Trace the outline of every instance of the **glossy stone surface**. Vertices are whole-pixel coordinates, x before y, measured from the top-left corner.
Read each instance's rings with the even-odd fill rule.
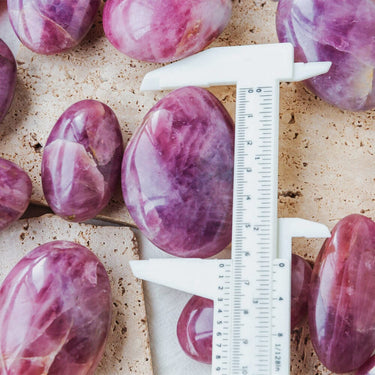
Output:
[[[310,265],[306,260],[299,256],[293,253],[292,258],[291,297],[291,329],[293,329],[303,321],[307,315],[308,309],[309,286],[312,272],[312,269]]]
[[[375,375],[375,356],[373,356],[362,366],[355,372],[355,375]]]
[[[177,324],[177,334],[180,345],[186,354],[197,361],[209,364],[212,363],[212,345],[213,323],[213,318],[214,312],[213,301],[202,297],[193,296],[184,307]]]
[[[188,356],[200,362],[209,364],[212,363],[212,348],[213,318],[214,312],[213,301],[202,297],[193,296],[186,304],[181,314],[177,324],[177,336],[182,349]],[[291,308],[291,325],[292,329],[304,319],[307,314],[309,285],[311,273],[311,267],[305,260],[297,255],[292,254],[292,274],[291,287],[292,291]]]
[[[93,100],[85,100],[76,103],[67,109],[59,119],[51,131],[44,150],[42,162],[42,170],[41,174],[43,189],[47,202],[54,212],[65,219],[78,222],[90,219],[97,215],[107,204],[115,189],[116,185],[120,178],[123,144],[122,137],[118,121],[113,111],[103,103]]]
[[[231,14],[232,0],[108,0],[105,5],[103,16],[103,24],[105,33],[109,40],[118,50],[135,59],[153,62],[168,62],[186,57],[202,50],[216,38],[223,30],[229,21]]]
[[[375,224],[372,220],[361,215],[350,215],[339,221],[333,230],[331,238],[326,240],[319,254],[314,267],[310,286],[309,309],[309,324],[312,343],[321,362],[330,370],[337,373],[349,372],[358,368],[369,359],[375,348],[375,300],[374,295],[375,275]]]
[[[42,54],[55,54],[66,50],[78,45],[87,33],[93,23],[101,2],[101,0],[7,0],[9,17],[14,30],[17,35],[23,44],[34,52]]]
[[[0,158],[0,230],[4,229],[10,224],[22,216],[29,204],[32,191],[32,184],[31,180],[25,171],[15,164],[13,162]]]
[[[68,241],[54,241],[38,247],[26,255],[11,271],[0,288],[0,374],[29,375],[55,374],[86,375],[93,374],[102,356],[111,321],[111,291],[108,276],[103,266],[95,255],[85,247]]]
[[[343,109],[356,110],[363,110],[375,108],[374,68],[375,64],[375,50],[373,41],[375,37],[374,19],[375,15],[375,2],[371,0],[360,0],[356,1],[348,0],[280,0],[277,13],[277,30],[280,42],[290,42],[296,47],[295,56],[297,61],[332,61],[333,65],[327,74],[310,79],[306,83],[307,87],[323,99]]]
[[[7,113],[13,99],[15,90],[17,75],[17,67],[15,59],[12,53],[8,47],[5,42],[0,39],[0,124],[3,119]]]
[[[220,102],[206,90],[194,87],[186,87],[171,92],[154,106],[148,113],[128,144],[124,155],[122,167],[122,186],[124,199],[130,213],[140,230],[159,248],[173,255],[184,257],[208,257],[217,253],[227,246],[231,241],[234,137],[233,121]]]

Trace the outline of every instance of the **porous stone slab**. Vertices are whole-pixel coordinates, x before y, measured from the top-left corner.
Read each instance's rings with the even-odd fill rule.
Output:
[[[283,83],[281,87],[280,109],[279,182],[279,217],[300,217],[321,222],[332,228],[338,220],[351,213],[360,213],[375,219],[374,173],[375,111],[359,112],[343,111],[324,102],[307,91],[301,83]],[[147,112],[166,93],[158,92],[139,92],[140,83],[145,73],[158,67],[158,64],[142,63],[128,58],[119,52],[105,39],[99,17],[95,25],[80,46],[70,52],[50,57],[35,55],[22,46],[17,58],[19,63],[16,96],[10,111],[0,127],[0,155],[15,161],[29,172],[34,183],[33,202],[45,203],[41,189],[40,174],[41,153],[50,130],[61,114],[68,106],[81,99],[90,98],[101,100],[115,111],[120,121],[125,142],[129,138]],[[262,0],[234,0],[233,5],[233,16],[228,26],[217,40],[210,46],[221,46],[276,42],[275,18],[277,2]],[[292,374],[331,374],[319,362],[310,344],[308,328],[306,324],[292,333]],[[113,221],[134,224],[124,206],[119,187],[117,194],[108,207],[101,215]],[[294,240],[292,250],[310,260],[314,260],[322,244],[322,240]],[[235,108],[235,86],[212,88],[212,92],[222,101],[233,117]]]

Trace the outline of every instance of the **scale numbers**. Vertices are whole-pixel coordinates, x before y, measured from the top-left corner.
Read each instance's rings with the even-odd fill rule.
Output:
[[[212,360],[212,368],[214,369],[213,373],[219,375],[230,375],[229,362],[230,364],[230,339],[229,335],[231,302],[230,299],[231,277],[231,264],[228,262],[220,262],[219,260],[217,278],[218,290],[217,299],[214,302],[214,317],[215,335],[213,335]]]
[[[274,205],[277,200],[277,180],[273,176],[277,175],[277,147],[273,143],[278,134],[273,123],[277,124],[273,102],[269,100],[277,94],[278,84],[267,86],[242,88],[237,85],[236,143],[235,150],[234,195],[232,252],[232,309],[231,352],[230,356],[231,366],[230,375],[271,375],[272,315],[272,265],[276,240],[277,211]],[[270,357],[265,359],[265,353],[269,353]]]

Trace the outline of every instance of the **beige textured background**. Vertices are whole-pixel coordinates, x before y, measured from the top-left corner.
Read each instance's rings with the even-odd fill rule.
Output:
[[[375,219],[374,169],[375,111],[355,113],[340,110],[323,102],[305,90],[301,83],[293,84],[282,83],[281,87],[280,116],[279,207],[279,217],[298,217],[319,221],[331,227],[341,218],[352,213],[361,213]],[[0,128],[0,155],[18,163],[30,173],[34,183],[33,202],[44,203],[40,182],[40,164],[43,147],[50,130],[60,115],[68,106],[81,99],[94,98],[103,101],[114,109],[121,123],[125,143],[146,113],[165,93],[140,93],[138,89],[144,74],[158,66],[132,60],[121,54],[105,40],[98,16],[98,21],[82,44],[76,49],[61,55],[49,57],[36,55],[22,47],[17,58],[19,65],[16,97],[9,114]],[[219,46],[277,42],[274,21],[277,3],[272,1],[250,0],[234,0],[232,21],[214,45]],[[294,332],[292,342],[293,374],[326,374],[313,353],[308,337],[308,330],[305,326]],[[116,197],[108,208],[103,211],[102,216],[118,222],[134,224],[123,204],[119,190]],[[295,240],[294,251],[313,261],[322,243],[318,240],[311,241]],[[234,117],[235,87],[222,87],[212,89]]]

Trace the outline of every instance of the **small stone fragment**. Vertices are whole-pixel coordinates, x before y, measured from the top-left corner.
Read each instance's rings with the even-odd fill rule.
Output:
[[[29,177],[25,171],[15,164],[13,162],[0,158],[0,230],[2,230],[9,226],[12,222],[20,218],[27,208],[30,201],[32,189],[32,183]]]
[[[84,100],[74,104],[65,111],[54,126],[47,141],[43,155],[41,172],[43,189],[47,202],[54,212],[65,219],[78,222],[90,219],[97,215],[108,203],[120,178],[123,143],[119,123],[114,113],[106,104],[93,100]]]
[[[14,96],[15,89],[16,85],[17,75],[17,67],[15,59],[11,51],[8,47],[5,42],[0,39],[0,123],[4,118],[8,111]]]
[[[291,293],[291,329],[293,329],[301,323],[307,315],[308,307],[309,287],[312,271],[310,264],[306,260],[299,256],[293,253],[292,258],[292,262]]]
[[[307,62],[320,61],[332,61],[332,67],[328,73],[307,80],[306,85],[310,90],[328,102],[344,109],[359,111],[375,108],[375,87],[374,83],[375,51],[374,45],[375,33],[373,22],[375,15],[375,4],[373,0],[332,0],[328,1],[320,0],[279,0],[277,15],[277,31],[280,42],[291,42],[295,48],[295,57],[297,61]]]
[[[214,308],[212,300],[197,296],[193,296],[188,302],[181,313],[177,326],[177,334],[180,345],[186,354],[192,358],[200,362],[210,364],[212,361],[212,345],[213,323]]]
[[[370,219],[364,216],[355,214],[346,217],[338,222],[334,228],[331,237],[326,240],[319,254],[314,267],[310,286],[309,307],[309,324],[312,343],[321,362],[331,371],[337,373],[346,373],[357,369],[369,359],[375,348],[375,301],[374,297],[375,273],[375,223]]]
[[[14,30],[21,42],[32,51],[42,54],[55,54],[69,49],[79,44],[85,36],[93,23],[101,2],[100,0],[53,0],[49,1],[41,0],[7,0],[9,17]]]
[[[103,24],[105,33],[110,42],[119,50],[130,57],[140,60],[155,62],[168,62],[186,57],[202,50],[215,39],[223,30],[229,21],[231,14],[232,5],[231,0],[108,0],[105,5],[103,16]]]

